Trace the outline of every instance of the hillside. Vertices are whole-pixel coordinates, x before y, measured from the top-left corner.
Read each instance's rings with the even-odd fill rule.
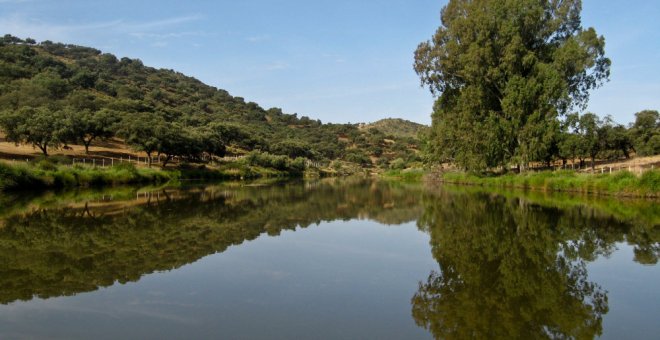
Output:
[[[361,129],[355,124],[326,124],[308,117],[285,113],[279,108],[267,109],[175,71],[145,66],[139,59],[120,58],[93,48],[45,41],[38,43],[31,39],[21,39],[6,34],[0,42],[0,125],[10,141],[20,140],[22,144],[31,144],[46,152],[39,143],[44,144],[52,150],[65,145],[90,143],[94,145],[101,139],[118,137],[134,150],[183,157],[193,161],[205,158],[201,154],[220,156],[245,153],[256,150],[273,154],[327,161],[339,159],[367,166],[378,165],[387,167],[395,158],[416,162],[419,146],[413,131],[419,128],[411,124],[377,123],[377,129]],[[9,130],[20,125],[34,125],[23,120],[41,115],[55,121],[40,122],[57,131],[45,142]],[[88,130],[77,131],[89,125]]]
[[[361,129],[376,129],[387,135],[398,137],[418,138],[419,133],[426,131],[429,127],[425,125],[399,118],[385,118],[372,123],[367,123],[360,126]]]

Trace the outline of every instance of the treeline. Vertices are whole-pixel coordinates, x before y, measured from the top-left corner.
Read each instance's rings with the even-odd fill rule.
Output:
[[[628,159],[634,153],[639,156],[647,156],[660,154],[660,115],[657,111],[645,110],[635,114],[636,120],[627,127],[621,124],[615,123],[610,116],[601,119],[593,113],[588,113],[581,115],[570,113],[562,123],[562,127],[553,140],[546,159],[547,162],[561,159],[563,164],[567,164],[567,160],[571,160],[574,165],[578,159],[580,167],[585,165],[585,160],[589,159],[593,169],[596,159],[613,160],[624,158]]]
[[[22,39],[6,34],[0,41],[0,127],[9,141],[33,145],[47,155],[49,150],[74,143],[84,145],[87,150],[94,141],[114,137],[122,138],[133,149],[146,152],[150,159],[157,154],[165,156],[165,162],[176,156],[193,162],[211,156],[222,156],[227,153],[240,154],[255,150],[295,158],[302,157],[313,160],[342,160],[369,166],[376,164],[388,166],[395,160],[418,161],[417,150],[419,146],[416,138],[387,134],[375,129],[360,129],[358,124],[325,124],[305,116],[284,113],[279,108],[263,109],[257,104],[231,95],[226,91],[206,85],[198,80],[174,71],[147,67],[138,59],[122,58],[91,48],[46,41],[39,43],[32,39]]]

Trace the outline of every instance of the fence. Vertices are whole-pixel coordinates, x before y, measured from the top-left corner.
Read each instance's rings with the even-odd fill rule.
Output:
[[[650,171],[656,169],[656,164],[633,164],[625,163],[621,164],[602,162],[597,162],[593,169],[589,163],[583,166],[573,164],[569,164],[557,166],[553,166],[531,167],[524,170],[527,171],[546,171],[569,170],[578,172],[597,173],[605,174],[606,173],[612,173],[622,171],[626,171],[640,175],[647,171]]]
[[[96,167],[109,167],[124,163],[130,163],[139,166],[149,166],[149,159],[145,156],[134,156],[130,155],[117,157],[111,157],[94,155],[85,157],[71,156],[65,156],[71,159],[71,164],[68,166],[79,165],[84,165]],[[212,157],[208,155],[204,155],[199,159],[205,162],[233,162],[245,158],[244,155],[217,157]],[[12,163],[17,163],[22,162],[29,163],[35,161],[34,158],[18,158],[0,160],[2,161]],[[163,155],[153,156],[151,165],[160,165],[167,157]],[[181,162],[181,157],[175,156],[168,161],[168,164],[176,164]]]

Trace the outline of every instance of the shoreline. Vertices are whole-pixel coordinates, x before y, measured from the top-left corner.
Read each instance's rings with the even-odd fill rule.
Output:
[[[586,174],[569,171],[563,171],[496,175],[488,176],[458,172],[432,172],[424,176],[424,181],[431,183],[438,183],[493,188],[500,188],[549,192],[578,194],[592,196],[604,196],[655,199],[660,198],[660,170],[650,170],[639,176],[627,171],[622,171],[612,174]]]
[[[196,167],[172,169],[146,168],[138,168],[130,164],[122,164],[106,168],[76,165],[70,166],[47,163],[34,166],[22,164],[9,164],[0,162],[0,192],[15,192],[25,190],[41,190],[71,188],[109,187],[124,185],[141,184],[153,184],[158,185],[172,182],[194,180],[243,180],[263,178],[296,178],[303,177],[304,173],[280,170],[256,166],[245,165],[226,169],[215,169],[204,167]]]

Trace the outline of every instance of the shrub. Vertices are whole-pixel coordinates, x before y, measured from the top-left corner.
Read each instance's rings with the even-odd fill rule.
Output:
[[[402,158],[398,158],[394,160],[393,160],[390,165],[390,168],[394,170],[400,170],[405,168],[406,167],[406,163]]]

